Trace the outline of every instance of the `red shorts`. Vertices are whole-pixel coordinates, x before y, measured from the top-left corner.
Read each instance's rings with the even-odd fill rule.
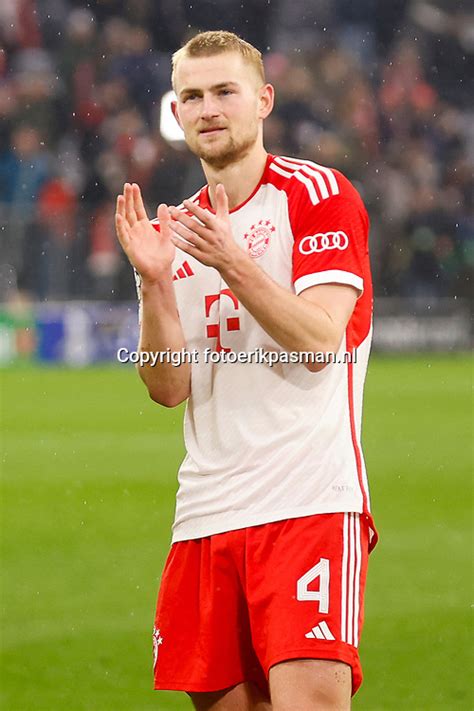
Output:
[[[338,660],[352,666],[353,694],[360,686],[362,678],[358,647],[363,620],[363,601],[368,555],[369,521],[366,516],[352,513],[334,513],[280,521],[173,544],[163,572],[154,628],[155,689],[181,690],[191,692],[218,691],[245,681],[253,681],[268,695],[268,672],[273,665],[286,660],[304,658]]]

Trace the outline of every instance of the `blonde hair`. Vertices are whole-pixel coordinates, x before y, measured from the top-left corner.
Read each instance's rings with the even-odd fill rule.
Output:
[[[256,71],[263,84],[265,82],[265,78],[262,54],[252,45],[231,32],[218,30],[220,31],[208,31],[199,33],[192,38],[182,47],[173,54],[172,59],[172,72],[171,79],[173,88],[175,88],[176,69],[180,60],[186,57],[204,57],[211,56],[227,52],[238,52],[246,63],[250,64]]]

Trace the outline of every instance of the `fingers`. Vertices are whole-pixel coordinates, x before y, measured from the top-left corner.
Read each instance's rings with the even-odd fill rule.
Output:
[[[131,237],[129,228],[134,226],[139,219],[146,219],[147,217],[142,198],[140,189],[137,184],[133,184],[125,183],[123,194],[117,197],[115,222],[118,238],[125,250],[125,243],[128,243]]]
[[[171,218],[168,206],[163,203],[158,206],[157,212],[157,216],[159,220],[160,226],[160,232],[162,236],[166,239],[171,239]]]
[[[138,220],[144,219],[148,219],[139,186],[133,182],[132,187],[132,192],[134,208],[137,216]]]
[[[134,199],[132,185],[128,183],[125,183],[124,188],[125,210],[125,217],[128,222],[131,227],[138,221],[136,212],[134,204]]]
[[[182,224],[194,233],[198,234],[203,237],[209,232],[208,228],[202,224],[202,220],[199,219],[197,220],[174,207],[170,209],[171,216],[173,220],[173,227],[174,229],[174,224],[178,222]]]
[[[201,262],[200,256],[201,254],[199,250],[195,245],[191,244],[178,236],[178,235],[172,232],[171,241],[176,247],[185,252],[195,257]]]
[[[194,218],[190,217],[179,210],[175,207],[170,207],[168,213],[170,218],[169,225],[174,237],[177,235],[188,242],[195,246],[204,244],[205,240],[202,238],[201,233],[209,232],[199,221]]]
[[[216,215],[221,218],[226,218],[229,214],[228,198],[223,184],[218,184],[216,187]]]
[[[123,195],[118,195],[117,198],[116,205],[116,209],[117,213],[121,215],[122,218],[125,218],[125,199]]]
[[[205,226],[209,226],[214,216],[207,210],[201,207],[197,204],[185,199],[183,203],[187,210],[196,216]],[[179,214],[181,215],[185,214],[180,212]],[[189,216],[187,216],[190,220]]]
[[[216,217],[221,218],[227,218],[229,214],[228,198],[224,187],[221,183],[216,186]],[[195,203],[185,199],[184,203],[183,203],[187,210],[196,216],[206,226],[210,226],[214,217],[212,213]]]
[[[193,230],[186,227],[176,220],[171,220],[171,228],[173,232],[173,237],[178,236],[182,240],[184,240],[188,243],[196,247],[201,247],[206,244],[205,240],[204,240]]]
[[[117,207],[115,217],[115,224],[117,236],[121,245],[125,252],[126,252],[130,241],[129,228],[126,220],[124,216],[125,210],[125,199],[123,195],[119,195],[117,199]]]

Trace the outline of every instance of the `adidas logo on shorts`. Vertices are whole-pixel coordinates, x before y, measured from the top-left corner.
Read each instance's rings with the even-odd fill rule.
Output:
[[[309,639],[314,638],[323,640],[335,640],[335,638],[329,629],[327,624],[325,621],[321,621],[309,632],[305,634],[305,637]]]

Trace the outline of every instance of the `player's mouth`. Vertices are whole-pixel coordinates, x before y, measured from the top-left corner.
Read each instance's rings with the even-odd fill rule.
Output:
[[[225,130],[227,130],[223,127],[212,127],[214,128],[210,128],[204,129],[200,131],[200,135],[216,135],[221,132]]]

